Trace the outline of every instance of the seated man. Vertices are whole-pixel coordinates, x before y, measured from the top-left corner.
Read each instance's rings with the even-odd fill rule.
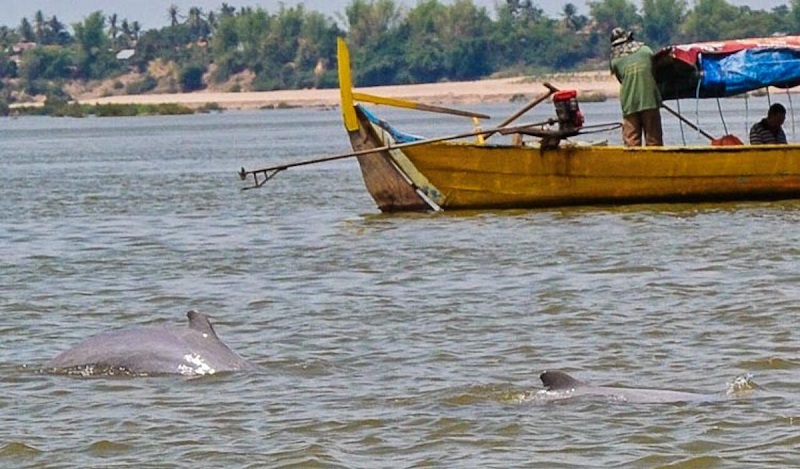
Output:
[[[778,103],[771,105],[768,111],[767,117],[753,125],[750,131],[750,145],[769,144],[786,144],[787,140],[784,132],[782,128],[786,115],[786,110],[784,106]]]

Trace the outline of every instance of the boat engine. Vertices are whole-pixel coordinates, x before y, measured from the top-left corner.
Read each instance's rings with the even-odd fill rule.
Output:
[[[559,126],[559,132],[564,136],[576,135],[578,131],[584,124],[584,118],[578,103],[576,90],[564,90],[553,93],[553,101],[555,108]]]

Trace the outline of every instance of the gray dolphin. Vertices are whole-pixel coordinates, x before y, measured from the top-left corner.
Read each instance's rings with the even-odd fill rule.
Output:
[[[639,388],[629,388],[605,386],[599,386],[579,381],[568,374],[560,371],[545,371],[540,374],[540,378],[546,390],[546,393],[551,393],[545,398],[556,399],[584,396],[600,396],[617,401],[636,403],[669,403],[692,402],[706,402],[720,400],[735,393],[753,389],[754,384],[749,381],[749,377],[742,378],[746,383],[732,383],[742,389],[731,389],[727,394],[707,394],[667,390]]]
[[[114,374],[146,375],[157,374],[178,374],[192,376],[253,369],[253,365],[235,353],[218,338],[209,319],[205,314],[193,310],[186,313],[189,321],[188,326],[139,327],[101,333],[88,338],[74,347],[61,353],[46,364],[45,368],[64,373],[85,375]]]

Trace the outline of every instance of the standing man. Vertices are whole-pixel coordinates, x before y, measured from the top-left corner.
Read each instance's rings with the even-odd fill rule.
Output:
[[[647,146],[663,146],[663,136],[660,111],[661,103],[661,96],[652,72],[652,50],[644,44],[633,39],[633,32],[616,27],[611,34],[610,66],[611,70],[621,84],[620,93],[620,100],[623,116],[622,134],[625,146],[634,147],[641,146],[643,132]]]
[[[761,120],[752,126],[749,137],[751,145],[768,144],[787,144],[786,135],[782,128],[786,115],[786,110],[784,106],[778,103],[771,105],[768,110],[767,117]]]

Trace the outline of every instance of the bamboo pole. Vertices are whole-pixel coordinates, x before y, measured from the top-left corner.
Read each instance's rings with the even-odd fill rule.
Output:
[[[503,121],[497,126],[498,130],[503,128],[539,104],[547,99],[553,94],[560,90],[547,82],[542,83],[548,90],[548,92],[534,99]],[[487,139],[497,132],[492,132],[484,137]]]
[[[384,146],[306,160],[289,163],[253,170],[246,170],[243,166],[238,173],[241,180],[246,180],[248,176],[253,176],[254,182],[253,186],[243,188],[243,190],[259,188],[278,173],[284,170],[296,167],[327,162],[354,157],[378,153],[379,152],[405,148],[476,136],[489,135],[501,131],[512,131],[516,129],[526,129],[533,126],[539,126],[550,123],[550,119],[543,122],[527,124],[512,128],[506,127],[498,127],[489,129],[419,140],[404,143],[384,145]],[[259,180],[259,176],[263,177],[263,180]]]

